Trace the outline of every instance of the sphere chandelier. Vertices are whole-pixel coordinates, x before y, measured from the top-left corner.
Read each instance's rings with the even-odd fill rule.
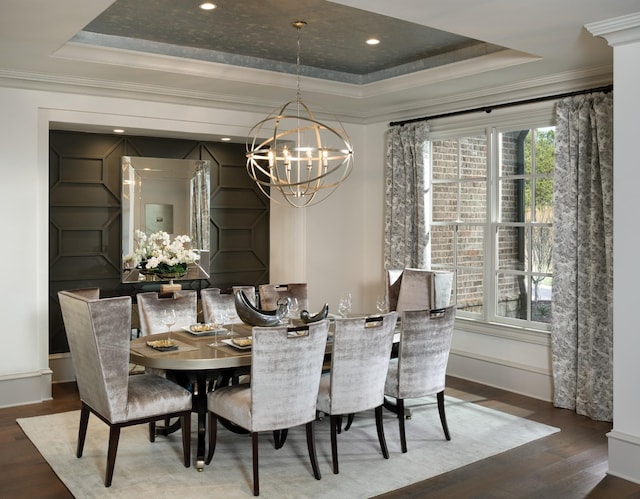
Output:
[[[297,31],[297,57],[296,61],[297,83],[296,99],[288,102],[279,109],[253,126],[250,131],[247,143],[247,172],[265,195],[275,202],[281,203],[282,197],[292,207],[304,207],[314,205],[327,198],[350,175],[353,164],[353,150],[350,139],[341,124],[339,129],[331,127],[316,120],[311,110],[301,99],[300,84],[300,33],[302,28],[307,23],[303,21],[296,21],[291,24]],[[279,193],[283,196],[274,196],[274,191]]]

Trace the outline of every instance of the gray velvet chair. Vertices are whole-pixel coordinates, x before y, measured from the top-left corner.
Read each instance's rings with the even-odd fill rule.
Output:
[[[253,457],[253,483],[254,495],[259,495],[258,438],[260,432],[275,432],[277,449],[283,444],[287,429],[306,424],[307,445],[315,479],[321,478],[316,456],[313,426],[316,414],[316,401],[328,334],[328,321],[324,320],[304,327],[288,328],[284,326],[270,327],[253,327],[252,332],[252,350],[251,383],[221,387],[208,394],[209,428],[209,450],[206,462],[210,463],[215,452],[218,418],[223,418],[249,431],[252,437]],[[284,437],[280,440],[277,435],[284,431]]]
[[[120,432],[123,427],[152,422],[170,417],[180,417],[182,425],[183,458],[185,467],[190,466],[190,425],[192,398],[188,391],[163,377],[150,374],[130,376],[128,371],[131,324],[131,300],[129,296],[100,299],[98,288],[62,291],[58,293],[65,328],[75,369],[76,379],[81,401],[81,410],[76,457],[82,456],[90,412],[110,427],[105,480],[105,486],[110,487],[112,480]],[[150,440],[154,441],[154,436],[150,434]]]
[[[396,398],[396,406],[385,403],[385,407],[397,412],[398,416],[402,453],[407,453],[405,430],[405,400],[436,394],[440,418],[446,440],[451,440],[446,418],[444,400],[446,373],[454,326],[455,314],[455,305],[444,309],[405,311],[402,315],[401,326],[402,326],[398,353],[398,357],[390,361],[384,389],[385,396]]]
[[[252,304],[256,305],[256,294],[255,287],[251,286],[234,286],[231,293],[221,293],[220,288],[205,288],[200,291],[201,300],[202,304],[204,321],[208,323],[215,323],[215,314],[218,309],[224,308],[230,311],[231,313],[227,320],[229,324],[238,324],[242,322],[236,311],[235,304],[235,293],[241,290],[243,291]]]
[[[274,284],[265,284],[259,285],[260,308],[263,310],[276,310],[278,307],[278,300],[283,297],[297,298],[300,311],[304,310],[308,310],[308,304],[307,283],[291,283],[278,285]]]
[[[342,416],[348,415],[350,420],[346,430],[350,426],[354,414],[366,410],[375,409],[376,424],[379,441],[384,458],[388,459],[389,455],[385,441],[382,417],[382,408],[384,400],[384,385],[387,373],[397,317],[396,311],[372,318],[356,318],[336,319],[331,354],[330,372],[322,376],[317,401],[317,410],[330,416],[331,442],[333,473],[339,473],[337,443],[337,436]]]
[[[160,297],[157,292],[148,292],[138,293],[136,297],[137,301],[141,335],[144,336],[159,333],[166,332],[167,328],[162,318],[164,310],[171,308],[175,310],[177,321],[171,330],[176,330],[182,327],[186,327],[197,322],[197,292],[194,290],[182,290],[174,292],[172,297]]]
[[[447,271],[438,271],[422,269],[406,268],[402,270],[394,269],[387,270],[386,277],[386,291],[387,303],[389,310],[395,310],[400,313],[406,310],[413,310],[436,309],[447,307],[450,305],[454,273]]]

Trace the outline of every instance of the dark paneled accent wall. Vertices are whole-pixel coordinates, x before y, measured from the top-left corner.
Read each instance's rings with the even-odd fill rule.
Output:
[[[50,186],[49,243],[50,265],[49,291],[50,307],[49,333],[50,353],[69,352],[57,297],[58,290],[88,287],[99,287],[103,296],[134,295],[138,292],[159,289],[159,283],[121,283],[121,156],[130,156],[209,160],[211,164],[211,204],[210,223],[211,247],[210,278],[206,280],[180,281],[183,287],[196,290],[206,287],[226,288],[235,285],[256,285],[269,281],[269,203],[245,172],[245,145],[149,137],[135,137],[60,131],[50,131]]]

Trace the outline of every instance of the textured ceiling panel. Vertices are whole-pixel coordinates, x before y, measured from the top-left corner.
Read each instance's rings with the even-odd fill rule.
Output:
[[[73,39],[78,42],[283,72],[296,73],[297,33],[291,22],[303,19],[307,24],[300,33],[302,75],[355,83],[366,83],[499,51],[502,47],[420,25],[321,0],[220,0],[216,9],[206,12],[197,7],[199,2],[177,2],[173,0],[118,0]],[[364,42],[371,37],[377,38],[382,42],[376,46],[369,46]]]

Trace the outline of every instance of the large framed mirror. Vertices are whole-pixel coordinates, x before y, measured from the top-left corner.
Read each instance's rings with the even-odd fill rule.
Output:
[[[210,162],[206,160],[193,160],[124,156],[121,161],[122,171],[122,282],[134,282],[203,279],[209,278],[210,268],[209,202],[210,198]],[[181,262],[170,265],[157,256],[158,248],[162,248],[162,254],[173,256],[172,260]]]

